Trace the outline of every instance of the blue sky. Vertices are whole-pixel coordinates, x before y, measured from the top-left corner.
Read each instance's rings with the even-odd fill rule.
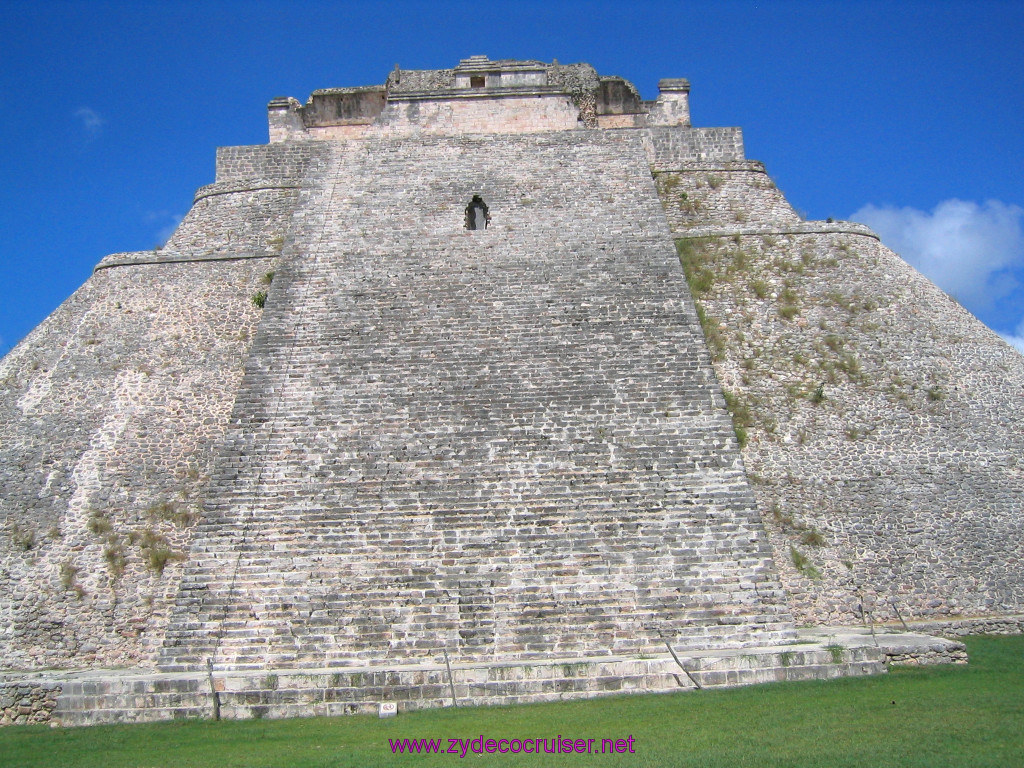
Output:
[[[63,2],[0,0],[0,76],[5,102],[0,127],[0,264],[4,277],[0,316],[0,353],[5,353],[88,277],[93,266],[107,253],[145,249],[160,244],[190,205],[194,189],[212,181],[216,146],[266,143],[265,104],[276,95],[305,99],[314,88],[381,83],[396,62],[407,68],[445,68],[470,55],[589,62],[601,72],[632,79],[645,98],[655,98],[662,77],[689,77],[694,125],[743,127],[748,157],[762,161],[792,204],[808,218],[855,218],[877,228],[884,240],[992,327],[1024,347],[1024,3],[1017,2],[530,2],[406,2],[354,3],[280,2]]]

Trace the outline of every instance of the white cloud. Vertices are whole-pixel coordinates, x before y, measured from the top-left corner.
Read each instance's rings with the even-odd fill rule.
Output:
[[[183,215],[173,213],[166,210],[150,211],[145,214],[145,221],[149,224],[159,224],[161,225],[157,231],[156,236],[159,247],[163,247],[173,234],[176,229],[183,219]]]
[[[80,107],[73,115],[80,120],[85,131],[90,138],[96,137],[100,132],[105,122],[104,118],[98,113],[90,107]]]
[[[1022,320],[1013,334],[1004,333],[1000,333],[1000,336],[1024,355],[1024,320]]]
[[[880,207],[867,204],[850,217],[867,225],[878,233],[882,241],[941,287],[975,312],[988,310],[1019,287],[1024,271],[1018,276],[1013,273],[1024,268],[1024,208],[990,199],[982,205],[969,201],[951,199],[939,203],[931,213],[911,208]]]

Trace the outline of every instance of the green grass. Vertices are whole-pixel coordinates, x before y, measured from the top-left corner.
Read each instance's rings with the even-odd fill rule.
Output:
[[[200,721],[63,729],[33,726],[0,729],[0,766],[102,766],[106,768],[239,767],[415,766],[447,764],[485,766],[729,766],[733,768],[890,766],[930,768],[1022,765],[1024,743],[1024,637],[970,637],[971,666],[898,669],[885,676],[660,695],[619,697],[588,701],[501,708],[459,708],[403,714],[392,720],[363,717],[225,722]],[[391,755],[388,738],[444,738],[473,738],[482,734],[494,738],[635,738],[635,753],[614,755],[444,755]]]

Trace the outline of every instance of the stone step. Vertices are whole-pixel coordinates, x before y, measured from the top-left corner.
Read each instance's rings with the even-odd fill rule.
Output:
[[[214,669],[213,678],[223,719],[333,715],[376,712],[379,701],[397,702],[400,711],[451,705],[446,667],[434,655],[415,663],[391,666],[366,666],[289,668],[263,665],[248,671]],[[692,688],[693,684],[669,654],[663,652],[652,657],[580,657],[504,663],[452,663],[455,692],[460,705],[537,702],[584,696],[647,692],[669,692]],[[65,725],[213,717],[213,696],[206,670],[186,674],[142,674],[125,671],[102,673],[68,673],[68,680],[49,672],[46,684],[57,681],[63,686],[52,719]],[[684,668],[703,687],[712,688],[791,680],[825,679],[885,672],[883,653],[873,646],[847,648],[798,645],[781,645],[728,651],[718,649],[695,653],[677,652]]]

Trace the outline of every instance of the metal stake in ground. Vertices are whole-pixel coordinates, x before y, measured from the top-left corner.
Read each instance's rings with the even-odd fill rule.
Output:
[[[684,672],[688,678],[699,691],[703,688],[690,672],[683,665],[669,642],[665,640],[665,644],[676,663]]]
[[[448,654],[446,649],[443,649],[443,652],[446,665],[452,700],[453,706],[457,708],[457,702],[453,677]]]
[[[908,626],[904,620],[896,604],[896,600],[890,600],[891,604],[894,611],[897,617],[901,623],[903,627],[904,631],[909,632],[910,631]]]
[[[213,711],[213,718],[216,722],[220,720],[220,705],[219,694],[216,688],[213,675],[212,662],[212,658],[207,658],[208,679],[212,695]]]

